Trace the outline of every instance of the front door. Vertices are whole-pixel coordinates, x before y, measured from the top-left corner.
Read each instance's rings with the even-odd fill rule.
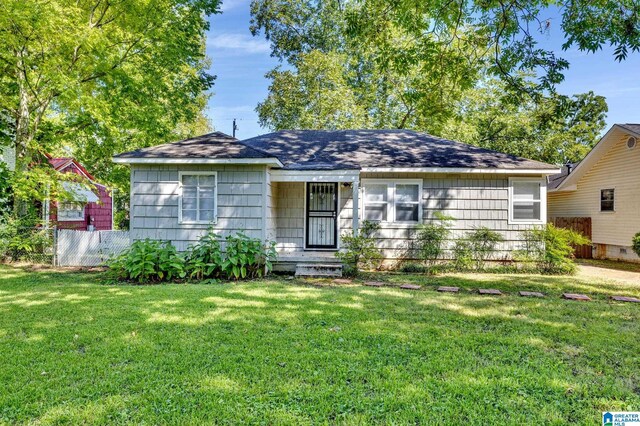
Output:
[[[306,210],[306,248],[312,248],[333,249],[337,248],[338,184],[336,183],[307,183]]]

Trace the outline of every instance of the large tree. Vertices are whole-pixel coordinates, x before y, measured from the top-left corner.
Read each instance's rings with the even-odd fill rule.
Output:
[[[9,119],[4,141],[15,147],[17,155],[17,180],[25,190],[20,194],[34,196],[43,185],[38,182],[47,173],[37,169],[37,161],[44,152],[58,154],[69,152],[88,162],[102,179],[126,186],[124,172],[110,164],[110,156],[121,150],[154,144],[193,130],[195,126],[203,123],[202,112],[206,98],[205,92],[213,83],[213,77],[205,72],[208,65],[204,52],[204,40],[208,15],[216,12],[219,0],[2,0],[0,8],[0,112]]]
[[[559,95],[554,91],[569,64],[555,52],[541,48],[537,39],[550,31],[561,31],[565,37],[565,49],[575,45],[582,50],[595,51],[608,44],[615,46],[616,59],[621,60],[640,47],[640,6],[637,2],[591,1],[485,1],[439,0],[429,2],[370,0],[254,0],[252,6],[254,35],[263,33],[271,42],[272,54],[289,65],[271,70],[268,76],[272,81],[268,97],[257,108],[261,123],[271,128],[334,127],[402,127],[428,131],[435,134],[451,133],[452,119],[465,126],[483,126],[479,115],[499,103],[511,124],[536,114],[537,120],[520,132],[521,139],[504,131],[495,134],[503,140],[485,138],[489,133],[463,140],[551,161],[574,159],[593,144],[604,123],[602,119],[606,110],[605,100],[588,93],[569,97]],[[474,105],[475,118],[465,116],[465,106]],[[500,86],[501,93],[482,92],[483,87]],[[557,150],[549,147],[551,141],[563,140]],[[523,142],[505,144],[506,137]],[[494,101],[486,99],[487,94],[499,95]],[[485,129],[475,128],[473,133],[479,135]],[[594,119],[586,125],[579,119]],[[577,135],[576,141],[564,140]]]

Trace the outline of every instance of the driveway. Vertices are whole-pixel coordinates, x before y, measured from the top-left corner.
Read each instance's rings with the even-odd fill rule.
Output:
[[[625,271],[602,267],[598,267],[589,265],[578,265],[578,271],[577,275],[580,277],[595,279],[609,279],[615,281],[620,281],[640,284],[640,272]]]

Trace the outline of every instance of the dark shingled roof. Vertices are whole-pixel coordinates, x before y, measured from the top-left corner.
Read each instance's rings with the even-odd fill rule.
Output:
[[[555,166],[432,136],[424,133],[407,130],[284,130],[240,141],[222,133],[217,132],[199,137],[120,154],[116,158],[212,158],[229,159],[252,158],[278,158],[288,170],[315,170],[354,169],[378,167],[413,168],[431,167],[446,168],[550,169]]]
[[[580,162],[567,165],[561,167],[561,173],[548,176],[548,186],[547,184],[548,189],[556,189],[567,177],[577,166]]]
[[[628,123],[624,124],[618,124],[619,126],[631,131],[637,134],[640,134],[640,124]]]
[[[406,130],[344,130],[328,131],[306,130],[285,130],[240,141],[245,145],[273,155],[283,163],[285,169],[299,170],[310,169],[355,169],[367,167],[428,167],[461,168],[543,169],[556,168],[551,165],[436,137],[424,133]]]
[[[248,158],[267,158],[272,157],[240,143],[238,139],[220,132],[214,132],[208,134],[176,142],[154,146],[120,154],[114,158],[177,158],[182,159],[203,158],[237,159]]]

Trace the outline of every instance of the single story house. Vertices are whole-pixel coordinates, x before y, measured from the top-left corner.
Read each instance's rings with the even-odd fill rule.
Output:
[[[130,231],[133,240],[149,238],[170,241],[180,250],[184,250],[210,226],[222,235],[244,230],[250,236],[276,242],[280,265],[294,265],[299,262],[329,261],[341,247],[341,234],[357,230],[362,219],[377,221],[382,225],[377,237],[385,258],[392,260],[405,257],[417,224],[430,220],[437,211],[454,217],[453,230],[459,235],[482,225],[500,232],[505,240],[498,249],[501,259],[520,246],[521,231],[546,223],[547,176],[561,171],[555,166],[484,149],[410,130],[343,130],[335,131],[293,130],[275,132],[244,140],[238,140],[220,132],[116,155],[113,161],[131,165]]]
[[[72,196],[72,200],[60,201],[50,201],[43,203],[43,221],[51,226],[56,226],[60,229],[69,229],[89,231],[98,230],[111,230],[113,226],[113,201],[111,193],[107,187],[97,182],[84,166],[75,159],[66,157],[56,158],[48,156],[47,159],[50,165],[59,173],[73,173],[85,179],[94,190],[89,190],[84,186],[74,182],[63,182],[64,189]]]
[[[615,124],[611,128],[583,160],[576,165],[565,166],[560,174],[549,177],[548,209],[550,218],[587,217],[591,219],[591,235],[594,257],[635,261],[640,259],[631,249],[631,239],[640,229],[640,124]]]

